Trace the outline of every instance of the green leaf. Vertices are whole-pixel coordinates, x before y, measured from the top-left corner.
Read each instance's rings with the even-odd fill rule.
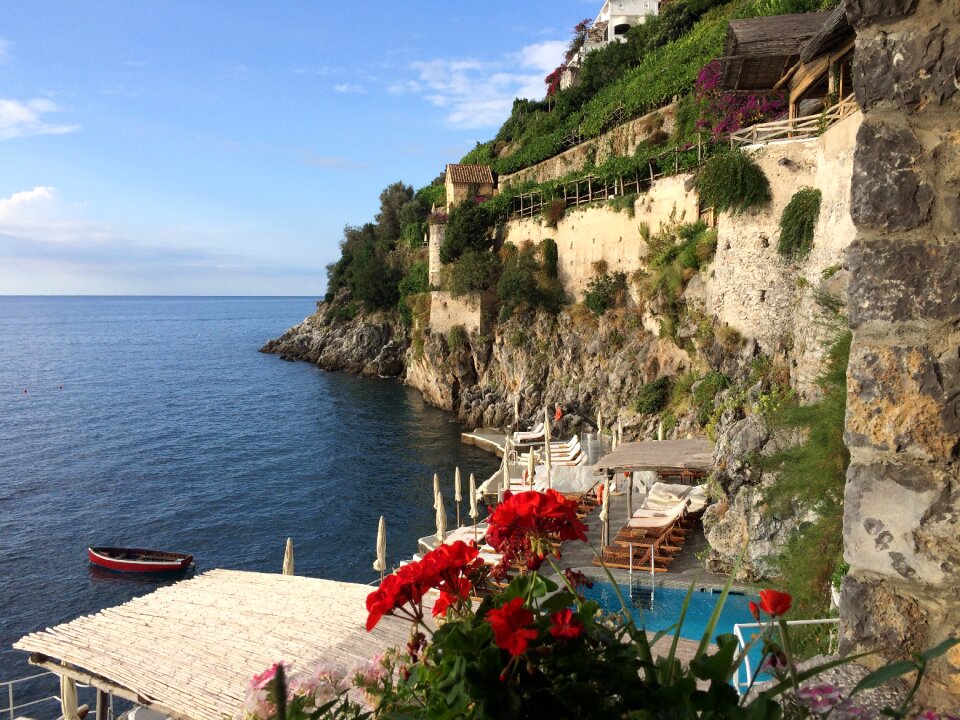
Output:
[[[934,647],[920,654],[920,657],[929,662],[929,661],[941,656],[951,649],[953,647],[960,644],[960,638],[953,638],[951,637]]]
[[[921,669],[917,663],[910,661],[898,661],[884,666],[870,673],[861,680],[850,693],[851,697],[860,691],[876,688],[894,679],[909,673]]]
[[[670,649],[668,655],[669,662],[667,675],[664,679],[664,684],[670,684],[673,674],[672,670],[673,666],[673,662],[677,650],[682,628],[689,605],[694,591],[695,581],[691,581],[680,612]]]
[[[568,592],[559,592],[549,597],[541,603],[541,609],[545,612],[550,613],[562,610],[566,608],[570,607],[574,604],[575,600],[574,596]]]
[[[730,671],[738,645],[736,637],[730,633],[718,636],[717,641],[718,651],[712,655],[701,655],[694,658],[690,664],[690,669],[698,679],[726,683],[730,675]]]

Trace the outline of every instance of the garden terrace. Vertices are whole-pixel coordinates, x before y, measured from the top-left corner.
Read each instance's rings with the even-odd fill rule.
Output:
[[[182,720],[219,720],[239,714],[250,678],[281,659],[290,664],[292,673],[311,669],[321,659],[349,670],[357,661],[367,661],[388,647],[405,645],[410,635],[410,622],[396,617],[384,617],[369,634],[365,629],[368,586],[295,576],[224,570],[214,570],[120,605],[21,638],[13,647],[31,653],[30,663]]]
[[[542,184],[533,189],[517,193],[510,201],[509,219],[531,217],[541,212],[552,200],[561,199],[565,208],[576,207],[625,195],[646,192],[657,179],[690,171],[701,165],[713,153],[713,146],[698,143],[696,147],[686,149],[674,148],[645,159],[625,158],[614,158],[613,161],[626,165],[620,173],[613,170],[599,174],[605,168],[597,168],[594,172]]]

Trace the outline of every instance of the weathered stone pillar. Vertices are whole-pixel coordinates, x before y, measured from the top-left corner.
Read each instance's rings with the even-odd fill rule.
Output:
[[[960,631],[960,479],[957,472],[960,447],[960,3],[956,0],[845,0],[848,17],[857,30],[854,88],[866,116],[857,138],[852,189],[852,213],[858,234],[846,257],[852,275],[849,296],[850,325],[855,332],[849,368],[846,442],[852,453],[845,498],[845,557],[851,568],[841,590],[842,651],[877,649],[889,659],[929,648]],[[955,704],[960,696],[960,650],[932,666],[925,700],[936,705]]]

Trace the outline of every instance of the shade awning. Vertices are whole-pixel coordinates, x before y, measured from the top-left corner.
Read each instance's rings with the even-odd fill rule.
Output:
[[[713,470],[713,460],[714,446],[707,438],[633,442],[624,443],[598,461],[597,469],[604,472],[621,472],[652,471],[662,475],[707,475]]]
[[[349,671],[357,661],[366,661],[389,647],[405,645],[410,635],[410,622],[387,615],[367,634],[365,598],[373,590],[370,586],[289,575],[221,570],[213,570],[122,604],[21,638],[13,647],[32,653],[31,660],[51,670],[118,691],[120,695],[173,716],[194,720],[220,720],[241,714],[249,678],[281,660],[291,665],[290,673],[310,670],[320,661],[333,663]],[[73,668],[53,668],[53,659],[69,663]]]

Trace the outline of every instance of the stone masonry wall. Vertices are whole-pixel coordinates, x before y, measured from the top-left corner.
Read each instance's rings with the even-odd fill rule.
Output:
[[[820,291],[844,299],[849,272],[836,270],[841,265],[845,248],[852,242],[855,232],[850,210],[850,186],[853,170],[853,154],[862,117],[858,112],[835,125],[819,138],[766,145],[750,152],[771,182],[772,203],[737,216],[724,214],[719,217],[717,255],[706,283],[706,303],[711,313],[746,337],[755,338],[763,352],[773,355],[778,348],[790,347],[792,383],[804,398],[812,398],[831,330],[825,326],[815,298]],[[778,252],[780,217],[796,191],[805,186],[817,188],[822,192],[821,210],[810,254],[802,261],[785,260]],[[832,274],[826,279],[823,272],[830,268]]]
[[[454,326],[461,325],[470,333],[474,332],[485,333],[489,330],[485,321],[484,310],[490,308],[490,303],[486,302],[480,293],[472,293],[461,296],[454,296],[451,292],[441,291],[432,291],[431,296],[430,329],[432,333],[446,334]]]
[[[845,557],[852,567],[842,586],[842,650],[878,649],[889,658],[934,646],[960,628],[960,478],[957,471],[960,446],[960,4],[953,0],[845,0],[847,14],[857,31],[854,88],[865,115],[857,136],[852,189],[852,213],[858,236],[846,254],[850,272],[849,311],[854,340],[848,372],[848,401],[845,439],[851,452],[845,499]],[[960,697],[960,647],[931,667],[926,701],[936,705],[955,708]]]
[[[657,133],[672,133],[675,122],[675,105],[670,105],[618,126],[607,132],[539,163],[511,174],[500,175],[497,182],[501,187],[507,184],[515,184],[533,180],[540,183],[583,169],[591,160],[599,165],[612,155],[632,155],[640,143]]]
[[[634,208],[634,216],[605,207],[570,208],[554,228],[547,227],[538,217],[508,222],[504,239],[518,246],[527,241],[537,244],[546,238],[555,239],[558,249],[558,274],[565,291],[573,298],[580,300],[587,284],[593,277],[592,262],[605,259],[611,272],[620,271],[628,274],[644,265],[648,249],[641,233],[641,226],[645,225],[655,235],[662,226],[671,226],[680,222],[695,222],[698,215],[697,195],[690,175],[678,175],[657,180],[648,192],[638,196]]]

